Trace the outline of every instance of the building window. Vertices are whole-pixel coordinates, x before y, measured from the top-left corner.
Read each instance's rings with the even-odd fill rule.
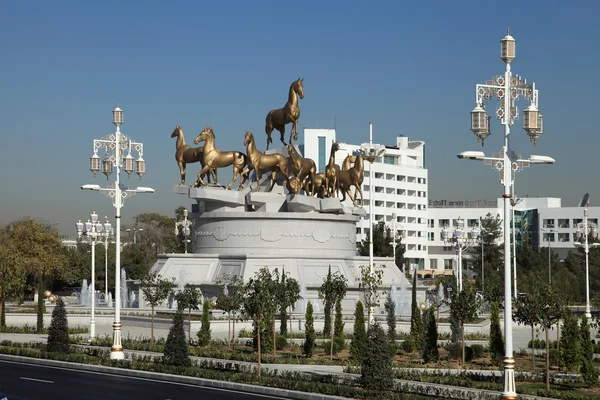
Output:
[[[325,172],[325,168],[327,164],[326,161],[326,138],[319,135],[318,140],[318,155],[319,173]]]
[[[452,259],[444,259],[444,269],[447,270],[452,270],[453,268],[452,263],[453,265]]]
[[[361,229],[362,228],[358,227],[356,229],[356,234],[359,235],[361,234]]]
[[[434,241],[435,239],[434,232],[429,232],[428,235],[428,240],[430,241]]]
[[[440,228],[449,227],[450,224],[449,219],[440,219],[439,222],[439,226]]]
[[[385,164],[396,165],[396,157],[394,156],[387,155],[385,156],[384,157],[384,162]]]
[[[554,219],[544,219],[543,222],[543,227],[546,228],[554,228],[555,226]]]
[[[569,228],[569,219],[559,219],[558,222],[558,227],[561,228]]]
[[[437,259],[429,259],[429,266],[431,270],[436,270],[437,268]]]
[[[434,228],[434,219],[430,219],[429,222],[429,226],[430,228]]]
[[[479,219],[468,219],[467,222],[467,226],[472,228],[475,227],[479,227]]]

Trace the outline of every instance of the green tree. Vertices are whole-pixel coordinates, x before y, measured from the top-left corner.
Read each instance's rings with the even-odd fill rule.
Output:
[[[253,322],[257,333],[256,339],[258,356],[258,377],[261,373],[261,332],[265,327],[265,321],[271,321],[276,311],[277,307],[276,294],[277,296],[277,284],[268,268],[264,267],[255,273],[255,276],[249,280],[246,286],[244,301],[244,311]]]
[[[335,273],[331,274],[331,267],[329,267],[328,275],[321,286],[318,291],[318,295],[320,299],[324,300],[325,305],[329,312],[329,326],[334,325],[331,317],[333,313],[333,307],[345,297],[347,288],[347,279],[336,271]],[[330,357],[332,360],[333,354],[334,331],[330,328],[330,337],[331,341],[330,346]]]
[[[201,325],[201,327],[197,334],[198,342],[198,346],[206,346],[210,344],[211,340],[210,315],[210,301],[208,298],[204,298],[203,303]]]
[[[411,304],[411,321],[410,334],[417,348],[421,348],[423,337],[423,330],[421,314],[420,308],[418,303],[416,294],[417,278],[416,270],[414,270],[413,273],[412,297]]]
[[[483,290],[484,300],[490,303],[494,301],[499,303],[503,301],[504,287],[504,271],[503,244],[500,240],[503,236],[502,219],[498,213],[495,217],[489,212],[485,218],[481,218],[481,231],[479,243],[471,247],[468,251],[468,258],[470,266],[477,274],[477,284],[478,288]],[[484,268],[482,276],[482,240],[483,242],[483,258]]]
[[[37,313],[37,332],[41,333],[43,329],[44,294],[46,286],[51,279],[59,277],[65,273],[66,258],[60,237],[56,228],[37,221],[32,218],[26,218],[12,224],[12,238],[16,247],[17,263],[25,266],[27,273],[32,276],[36,284],[36,290],[38,294]]]
[[[51,322],[48,332],[47,345],[47,352],[69,353],[70,349],[69,340],[69,331],[66,311],[63,300],[59,299],[53,311]]]
[[[386,226],[384,222],[380,221],[377,225],[373,225],[373,254],[377,257],[393,257],[393,233],[390,228]],[[396,252],[395,265],[401,269],[404,262],[404,256],[405,248],[402,244],[401,237],[397,234],[396,243]],[[367,236],[362,242],[357,244],[358,253],[362,256],[369,256],[369,237]]]
[[[581,320],[579,332],[580,332],[581,354],[581,367],[580,372],[586,386],[590,388],[598,385],[598,373],[594,365],[593,359],[594,349],[591,339],[590,326],[585,315],[584,315]]]
[[[545,329],[546,333],[546,389],[550,391],[550,353],[549,344],[550,340],[549,335],[549,331],[553,325],[557,323],[561,316],[564,305],[563,299],[555,287],[543,284],[531,287],[528,296],[535,296],[535,302],[539,305],[538,314],[540,318],[539,325]]]
[[[142,243],[138,242],[136,243],[128,243],[127,246],[124,246],[121,252],[121,263],[127,274],[130,279],[141,279],[148,275],[152,266],[154,263],[155,259],[152,255],[148,253],[148,248]]]
[[[141,281],[140,286],[145,300],[151,307],[151,342],[154,343],[154,325],[155,307],[161,304],[165,300],[166,300],[171,292],[174,280],[164,279],[158,274],[154,272],[146,275]]]
[[[392,365],[391,355],[388,348],[386,335],[382,327],[377,323],[370,326],[368,333],[368,337],[366,349],[366,353],[363,358],[362,365],[361,385],[367,389],[377,391],[386,391],[392,389],[394,376]]]
[[[435,314],[435,308],[432,304],[429,309],[425,310],[424,315],[425,315],[424,319],[426,323],[425,338],[423,346],[422,353],[423,359],[425,363],[433,362],[437,362],[439,357],[439,353],[437,344],[438,338],[437,326]]]
[[[188,346],[184,329],[182,308],[179,308],[173,318],[173,324],[170,329],[164,348],[163,357],[163,363],[176,366],[188,366],[192,364],[188,354]]]
[[[345,349],[345,340],[344,327],[345,323],[343,321],[342,305],[341,301],[336,301],[335,311],[334,334],[334,341],[338,349]]]
[[[229,282],[222,285],[222,289],[217,298],[217,307],[228,313],[228,345],[231,346],[232,341],[230,333],[231,331],[230,326],[230,322],[232,319],[232,315],[240,311],[243,303],[244,295],[244,284],[243,279],[233,275],[232,279],[228,279]],[[235,316],[233,319],[233,335],[234,349],[235,347]]]
[[[493,363],[500,365],[504,357],[504,352],[505,350],[500,323],[500,309],[497,302],[492,302],[491,306],[490,323],[489,350],[491,355],[491,359]],[[519,312],[520,307],[515,314],[515,317],[518,313],[520,319],[521,316],[526,316],[526,310],[523,310],[521,315]]]
[[[475,295],[475,291],[468,287],[460,291],[457,296],[454,297],[452,304],[453,311],[458,321],[460,321],[461,327],[461,342],[462,364],[464,365],[465,361],[464,324],[473,320],[476,316],[477,310],[479,305]]]
[[[199,306],[202,300],[202,294],[200,289],[191,284],[186,284],[183,290],[178,292],[173,295],[177,301],[177,305],[179,310],[188,310],[188,333],[189,341],[191,344],[191,314],[192,310],[199,310]]]
[[[289,273],[282,271],[281,278],[278,288],[278,300],[280,311],[280,334],[285,336],[287,333],[287,327],[288,317],[287,310],[289,309],[293,310],[297,301],[301,299],[300,292],[300,285],[296,279],[289,277]],[[292,327],[291,318],[290,320],[290,334]]]
[[[313,308],[312,303],[309,301],[306,308],[305,321],[305,341],[303,345],[303,352],[306,358],[311,358],[313,353],[314,348],[316,339],[316,335],[314,327],[314,323]]]
[[[580,334],[577,319],[570,311],[564,313],[563,327],[562,334],[560,338],[561,346],[560,351],[563,364],[567,371],[578,371],[580,363],[581,350],[580,347]]]
[[[365,327],[365,316],[363,304],[360,300],[357,301],[354,316],[354,326],[350,349],[351,359],[356,363],[361,364],[365,356],[367,345],[367,333]]]
[[[532,353],[532,366],[535,366],[535,340],[534,333],[535,327],[539,322],[539,305],[537,302],[538,298],[526,294],[519,297],[516,303],[516,309],[513,314],[513,320],[524,325],[531,327]],[[498,303],[492,303],[492,317],[496,315],[498,332],[500,330],[499,313]],[[494,354],[492,354],[492,360],[499,364],[502,359],[503,350],[504,346],[502,344],[502,352],[497,354],[494,360]],[[490,352],[492,348],[492,336],[491,332],[492,328],[490,328]],[[525,293],[531,292],[529,291],[528,286],[524,288]],[[496,304],[497,311],[494,315],[494,304]],[[494,324],[494,319],[492,319],[490,323]],[[498,335],[502,338],[500,331]]]
[[[388,337],[390,342],[395,343],[396,339],[396,316],[395,309],[396,305],[394,301],[391,296],[391,293],[388,293],[384,307],[386,312],[386,316],[388,331]]]
[[[21,259],[17,253],[17,247],[12,237],[12,231],[8,226],[0,229],[0,331],[5,325],[5,302],[7,298],[22,296],[26,281],[25,269]]]
[[[450,356],[454,358],[458,358],[462,351],[462,347],[460,343],[461,339],[461,325],[459,321],[452,305],[454,303],[457,301],[456,299],[458,295],[457,282],[456,277],[452,275],[451,282],[451,290],[449,298],[447,301],[450,306],[450,310],[449,321],[451,333],[449,349]]]
[[[361,272],[361,280],[359,283],[359,289],[363,295],[365,306],[367,307],[368,317],[367,321],[370,326],[373,317],[372,313],[374,312],[375,307],[379,307],[379,303],[380,295],[387,293],[384,291],[380,293],[378,288],[382,285],[383,269],[376,269],[376,265],[373,265],[372,269],[367,266],[360,266]]]

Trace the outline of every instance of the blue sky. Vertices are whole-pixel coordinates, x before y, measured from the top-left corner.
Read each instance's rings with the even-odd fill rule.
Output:
[[[392,144],[399,133],[425,142],[430,199],[494,199],[503,193],[496,173],[480,163],[460,161],[454,156],[461,151],[482,149],[469,129],[469,112],[473,109],[475,85],[503,73],[504,65],[499,58],[499,43],[509,25],[518,45],[513,71],[538,85],[545,132],[535,149],[522,129],[522,118],[513,126],[512,143],[516,153],[550,155],[558,160],[555,166],[534,166],[517,175],[517,195],[563,197],[563,205],[573,205],[588,191],[593,205],[600,205],[596,168],[599,144],[597,122],[599,82],[598,75],[600,26],[597,22],[600,3],[591,1],[465,2],[432,1],[410,2],[270,2],[54,1],[0,2],[0,126],[2,141],[0,148],[0,222],[31,215],[56,223],[63,233],[74,236],[74,222],[94,209],[103,215],[115,215],[109,200],[98,193],[80,191],[82,183],[108,183],[100,173],[94,180],[88,166],[93,140],[114,131],[110,116],[117,100],[125,113],[124,133],[144,143],[147,174],[141,182],[134,175],[127,183],[154,187],[157,193],[132,197],[122,210],[125,224],[137,213],[154,211],[170,215],[179,204],[189,206],[189,200],[171,191],[180,178],[174,159],[175,141],[169,137],[176,124],[181,125],[190,143],[204,125],[212,124],[221,150],[243,150],[244,129],[253,129],[259,149],[265,147],[264,120],[268,110],[284,106],[291,81],[303,76],[305,97],[301,102],[300,127],[333,127],[335,118],[340,142],[359,143],[368,139],[368,122],[373,121],[375,142]],[[502,146],[502,128],[496,120],[483,150],[490,155]],[[196,167],[190,167],[187,181],[191,183]],[[518,104],[521,111],[528,105],[522,101]]]

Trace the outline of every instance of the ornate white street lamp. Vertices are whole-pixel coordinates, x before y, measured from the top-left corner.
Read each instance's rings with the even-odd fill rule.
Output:
[[[553,241],[555,230],[550,228],[541,228],[542,231],[547,233],[548,249],[548,285],[551,285],[551,268],[552,264],[551,255],[551,242]]]
[[[175,223],[175,235],[178,236],[179,234],[179,227],[181,227],[183,235],[184,235],[184,244],[185,254],[187,254],[187,246],[190,241],[188,238],[190,236],[191,232],[191,228],[192,222],[187,219],[188,215],[188,210],[186,209],[185,208],[183,212],[184,216],[184,220]]]
[[[504,145],[501,152],[487,158],[482,151],[469,151],[458,154],[459,159],[469,159],[482,161],[499,171],[501,182],[504,186],[504,225],[503,229],[504,237],[504,269],[505,273],[504,314],[505,351],[504,366],[504,385],[500,399],[509,400],[519,399],[515,388],[512,324],[511,267],[510,224],[511,188],[515,172],[533,163],[542,164],[553,164],[555,160],[550,157],[533,155],[526,159],[522,159],[511,150],[510,143],[510,128],[518,117],[518,111],[515,103],[521,96],[529,101],[529,106],[524,112],[524,129],[534,145],[543,132],[542,124],[543,118],[539,112],[538,101],[538,93],[534,83],[529,83],[520,76],[511,74],[511,64],[516,56],[516,41],[510,34],[510,29],[507,34],[501,41],[501,52],[500,57],[505,63],[505,71],[503,75],[497,76],[483,84],[476,84],[476,107],[471,113],[471,129],[481,142],[490,135],[489,117],[485,113],[484,105],[488,100],[497,99],[500,104],[496,111],[496,115],[504,127]]]
[[[588,237],[591,236],[592,240],[596,240],[598,235],[597,231],[597,227],[595,223],[588,221],[588,208],[589,204],[588,200],[589,196],[586,196],[583,204],[584,210],[584,221],[577,224],[577,235],[579,240],[583,240],[583,243],[574,242],[575,246],[583,246],[585,253],[586,283],[586,308],[585,315],[589,320],[591,317],[591,313],[589,295],[589,247],[596,247],[600,246],[600,243],[589,243]]]
[[[472,245],[476,244],[481,232],[479,227],[475,227],[468,233],[464,228],[464,221],[460,216],[456,223],[456,227],[451,234],[447,227],[444,227],[442,231],[442,236],[445,243],[453,246],[457,252],[458,256],[458,269],[457,273],[458,277],[458,288],[459,292],[462,291],[463,274],[462,263],[462,252]]]
[[[143,228],[129,228],[125,230],[128,232],[132,232],[133,234],[133,243],[136,244],[136,236],[137,232],[140,232],[144,230]]]
[[[104,232],[105,232],[104,238],[105,258],[105,295],[104,299],[108,304],[108,245],[114,243],[113,239],[114,237],[114,232],[110,223],[107,216],[105,218],[105,222],[104,226],[105,226]]]
[[[98,140],[94,139],[93,149],[94,153],[90,160],[90,170],[95,174],[101,170],[109,179],[114,167],[116,171],[114,184],[104,188],[94,184],[83,185],[80,189],[99,191],[111,198],[116,211],[116,222],[115,231],[116,241],[115,280],[115,320],[113,324],[113,344],[111,350],[110,358],[118,360],[124,359],[121,337],[120,309],[121,305],[120,296],[120,262],[121,240],[121,216],[120,211],[125,200],[137,193],[153,193],[154,189],[147,187],[139,187],[130,190],[120,183],[120,173],[121,167],[129,175],[135,171],[141,178],[145,173],[145,162],[143,158],[143,144],[135,142],[120,132],[120,127],[123,122],[123,111],[117,106],[113,112],[113,123],[116,127],[116,132]],[[99,150],[103,150],[104,156],[102,163],[98,154]],[[134,162],[132,152],[137,153],[138,157]]]
[[[94,210],[85,224],[80,220],[76,223],[76,227],[79,239],[84,241],[90,244],[92,249],[91,266],[91,309],[90,332],[90,339],[95,338],[95,300],[96,296],[95,285],[95,248],[96,244],[102,243],[110,233],[111,227],[107,220],[105,225],[98,221],[98,216]]]

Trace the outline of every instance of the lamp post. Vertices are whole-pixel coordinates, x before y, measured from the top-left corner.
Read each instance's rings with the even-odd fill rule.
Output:
[[[479,221],[480,230],[481,251],[481,261],[482,267],[481,265],[482,277],[482,292],[483,296],[485,294],[484,287],[485,280],[484,267],[484,237],[483,230],[482,219],[480,216]]]
[[[514,182],[513,184],[513,198],[511,199],[512,213],[512,231],[513,253],[513,267],[514,297],[516,300],[517,296],[517,271],[516,250],[516,245],[515,222],[515,206],[519,204],[523,199],[517,199],[514,193]]]
[[[462,290],[462,252],[478,240],[480,233],[480,227],[475,227],[468,233],[464,228],[464,221],[460,216],[456,223],[456,227],[453,231],[450,237],[450,232],[447,227],[444,227],[442,231],[442,236],[446,244],[452,244],[455,248],[458,254],[458,289],[460,293]]]
[[[393,221],[392,226],[392,230],[393,234],[387,239],[391,239],[390,245],[391,244],[393,248],[393,253],[394,265],[396,265],[397,267],[396,260],[396,247],[397,243],[396,242],[398,237],[397,234],[397,229],[396,225],[397,219],[397,215],[394,211],[394,213],[392,213],[392,219]],[[402,231],[400,236],[403,240],[404,239],[406,235],[404,231]]]
[[[187,253],[187,245],[189,241],[188,238],[190,236],[191,232],[191,222],[187,219],[188,215],[188,210],[186,209],[185,208],[183,212],[184,216],[184,220],[182,221],[176,222],[175,227],[175,235],[178,236],[179,234],[179,227],[183,228],[182,229],[182,232],[184,236],[184,249],[186,255]]]
[[[121,239],[121,209],[125,200],[138,193],[153,193],[154,189],[147,187],[139,187],[130,190],[120,183],[120,173],[121,167],[129,175],[134,171],[141,178],[145,173],[145,162],[143,158],[143,144],[134,141],[120,132],[120,127],[123,122],[123,111],[117,106],[113,112],[113,123],[116,127],[116,132],[98,140],[94,139],[93,149],[94,153],[90,160],[90,169],[95,176],[100,170],[108,179],[112,173],[114,167],[116,171],[114,184],[102,189],[98,184],[85,184],[80,189],[99,191],[111,198],[116,211],[115,243],[116,247],[115,274],[115,320],[113,324],[113,344],[111,350],[110,359],[120,360],[124,359],[121,339],[120,304],[120,261]],[[101,162],[98,153],[101,148],[104,152],[104,158]],[[136,161],[132,156],[132,151],[139,155]]]
[[[90,339],[95,338],[95,299],[96,295],[95,288],[95,248],[96,244],[102,243],[110,233],[111,229],[111,226],[107,219],[104,225],[98,221],[98,216],[94,210],[85,224],[80,220],[76,223],[76,227],[79,239],[82,239],[91,245],[92,252],[91,263],[91,309],[90,332]]]
[[[551,236],[553,239],[554,233],[557,232],[553,229],[547,228],[541,228],[542,231],[547,233],[548,245],[548,284],[551,285]]]
[[[485,102],[495,98],[501,102],[496,111],[496,115],[504,126],[504,144],[501,153],[497,153],[490,157],[486,157],[482,151],[469,151],[458,154],[458,158],[483,161],[500,172],[500,180],[504,187],[503,197],[504,201],[504,271],[505,275],[504,306],[505,347],[504,370],[504,382],[503,389],[500,399],[509,400],[518,399],[515,386],[513,348],[512,321],[510,253],[510,209],[511,187],[516,172],[532,164],[554,164],[554,159],[546,156],[532,155],[527,159],[523,160],[512,151],[510,145],[510,128],[518,117],[518,111],[515,102],[521,96],[528,100],[530,104],[524,111],[524,128],[534,145],[543,132],[543,118],[538,109],[538,91],[535,87],[535,83],[529,83],[520,76],[511,74],[511,63],[516,57],[516,41],[510,34],[510,29],[507,34],[501,41],[501,51],[500,58],[505,62],[505,70],[503,75],[497,76],[483,84],[476,84],[476,105],[471,114],[471,129],[477,137],[478,142],[482,143],[490,134],[490,118],[486,113],[484,107]]]
[[[114,243],[112,239],[113,239],[114,232],[109,222],[108,217],[105,217],[105,227],[107,223],[110,229],[105,231],[104,241],[105,255],[105,302],[109,303],[108,302],[108,245]]]
[[[136,233],[139,232],[143,231],[143,228],[129,228],[125,230],[128,232],[132,232],[133,234],[133,243],[136,244]]]
[[[373,218],[373,210],[375,203],[373,185],[373,164],[376,158],[384,154],[385,150],[384,146],[374,146],[372,140],[373,133],[372,130],[372,122],[369,122],[369,141],[368,145],[364,144],[361,147],[358,151],[363,157],[368,157],[370,162],[369,173],[369,222],[370,226],[369,233],[369,271],[372,275],[374,266],[373,256],[373,231],[374,227]],[[374,321],[374,311],[372,305],[369,309],[369,327]]]
[[[584,222],[577,224],[577,234],[580,240],[583,239],[585,243],[575,243],[575,245],[582,246],[584,247],[585,255],[586,283],[586,308],[585,315],[588,319],[591,318],[591,313],[589,297],[589,248],[600,246],[600,243],[589,243],[588,236],[591,234],[593,240],[597,240],[597,227],[595,223],[588,221],[588,205],[587,202],[584,206]]]

